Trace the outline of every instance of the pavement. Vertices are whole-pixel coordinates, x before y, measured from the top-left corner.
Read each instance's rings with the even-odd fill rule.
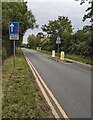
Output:
[[[91,66],[90,68],[89,66],[87,70],[86,68],[88,67],[81,66],[80,64],[76,64],[72,62],[70,63],[63,62],[59,62],[49,58],[47,55],[31,50],[26,49],[22,49],[22,50],[33,64],[42,78],[54,95],[59,102],[62,107],[63,107],[65,112],[66,112],[70,119],[71,118],[91,118]]]

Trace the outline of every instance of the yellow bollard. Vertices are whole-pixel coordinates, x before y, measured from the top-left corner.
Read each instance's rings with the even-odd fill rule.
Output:
[[[64,60],[64,55],[65,57],[64,52],[65,51],[62,51],[60,55],[60,60]]]

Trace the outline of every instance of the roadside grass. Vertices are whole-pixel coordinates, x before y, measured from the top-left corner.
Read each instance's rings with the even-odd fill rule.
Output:
[[[83,56],[72,54],[65,54],[65,58],[71,59],[76,61],[81,62],[86,64],[93,65],[93,60],[92,62],[91,58]],[[38,50],[36,51],[40,52],[51,55],[52,53],[48,51],[42,50]],[[58,53],[54,54],[58,57],[60,56]]]
[[[50,51],[40,50],[36,50],[39,52],[51,55],[51,52]]]
[[[91,58],[83,56],[77,55],[72,54],[72,55],[67,54],[66,57],[66,58],[78,61],[79,62],[85,63],[86,64],[93,65],[93,60],[92,62]]]
[[[31,118],[29,119],[38,118],[53,118],[53,116],[49,106],[48,105],[39,88],[31,71],[27,63],[26,62],[24,55],[23,55],[21,50],[19,50],[17,51],[16,60],[16,68],[14,71],[13,66],[13,56],[12,56],[7,59],[6,60],[3,65],[2,74],[2,89],[3,93],[2,104],[2,118]]]

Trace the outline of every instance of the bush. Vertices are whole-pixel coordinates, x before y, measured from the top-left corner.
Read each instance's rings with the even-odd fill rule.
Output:
[[[5,48],[3,48],[2,51],[2,58],[3,60],[7,58],[7,52]]]

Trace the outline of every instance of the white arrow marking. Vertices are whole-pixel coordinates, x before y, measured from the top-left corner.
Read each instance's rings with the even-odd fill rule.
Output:
[[[12,23],[10,26],[11,30],[9,31],[13,32],[14,25]]]

